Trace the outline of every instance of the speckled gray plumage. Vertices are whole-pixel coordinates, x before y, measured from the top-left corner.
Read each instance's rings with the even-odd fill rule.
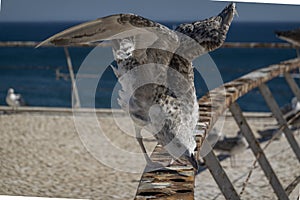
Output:
[[[133,14],[119,14],[106,17],[82,24],[66,30],[51,37],[40,44],[41,45],[48,42],[58,45],[70,45],[78,43],[94,42],[106,40],[111,40],[114,56],[118,66],[113,69],[123,89],[119,93],[119,103],[122,108],[130,114],[136,126],[150,130],[155,136],[159,144],[163,145],[168,150],[170,154],[177,158],[182,155],[189,157],[193,154],[196,143],[194,139],[194,131],[198,118],[198,105],[194,85],[194,76],[192,60],[205,53],[213,50],[221,46],[224,41],[235,12],[235,4],[231,3],[217,16],[202,21],[198,21],[191,24],[182,24],[174,31],[161,24]]]

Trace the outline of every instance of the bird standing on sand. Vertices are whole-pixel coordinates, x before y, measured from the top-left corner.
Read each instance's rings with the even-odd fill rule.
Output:
[[[14,90],[13,88],[9,88],[8,91],[6,98],[6,103],[10,106],[14,108],[12,109],[16,109],[16,108],[21,106],[25,106],[26,104],[24,100],[21,95],[22,94],[16,94],[15,95]]]
[[[215,128],[214,128],[207,134],[206,138],[207,142],[213,147],[217,142],[223,140],[225,136],[224,135],[221,131]]]
[[[297,116],[300,110],[300,103],[297,99],[296,97],[293,97],[291,101],[291,110],[289,112],[285,113],[284,112],[284,116],[287,122],[291,123],[290,124],[289,128],[292,129],[299,128],[300,126],[300,119],[299,115],[297,118],[296,114]]]
[[[105,17],[73,27],[51,37],[38,45],[39,46],[49,42],[56,45],[67,46],[72,44],[98,42],[111,39],[113,52],[118,67],[112,67],[123,89],[119,91],[118,102],[122,109],[129,113],[135,124],[136,136],[149,166],[156,166],[149,157],[142,141],[141,132],[143,128],[153,133],[158,143],[164,147],[175,160],[187,159],[197,170],[198,166],[194,152],[196,144],[194,131],[198,120],[198,106],[194,84],[194,75],[192,61],[199,56],[220,47],[225,39],[236,10],[235,3],[231,3],[217,16],[201,21],[179,25],[174,31],[158,23],[134,14],[118,14]]]
[[[235,155],[236,155],[243,152],[248,146],[248,144],[246,140],[239,130],[237,137],[225,137],[221,140],[216,143],[213,148],[222,152],[223,153],[228,154],[230,155],[230,159],[231,165],[232,167],[236,165],[235,160]]]

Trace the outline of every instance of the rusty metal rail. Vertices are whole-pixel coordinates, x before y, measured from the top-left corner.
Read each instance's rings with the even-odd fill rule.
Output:
[[[279,199],[288,199],[288,195],[283,188],[272,168],[271,163],[269,163],[262,150],[259,144],[256,140],[250,128],[247,124],[239,107],[236,100],[250,91],[255,88],[260,87],[265,83],[282,74],[285,74],[299,68],[300,64],[300,59],[292,59],[254,71],[237,79],[227,83],[222,86],[211,91],[199,100],[199,109],[200,119],[199,123],[200,129],[204,130],[204,135],[197,135],[197,143],[200,148],[206,145],[205,140],[206,134],[210,131],[217,120],[224,112],[229,107],[239,126],[248,142],[255,156],[258,160],[275,193]],[[135,199],[194,199],[194,185],[196,173],[187,162],[185,167],[175,162],[172,166],[163,171],[146,172],[142,175]],[[212,151],[203,157],[209,170],[212,174],[224,196],[228,199],[240,199],[232,184]],[[151,156],[155,160],[167,161],[169,158],[166,153],[161,147],[157,146]],[[289,142],[297,157],[300,161],[299,147],[293,135],[288,132]],[[274,115],[279,110],[271,109]],[[272,105],[278,105],[273,100]],[[288,77],[287,82],[292,82]],[[281,124],[287,123],[284,120]],[[294,88],[297,85],[292,84]],[[277,114],[283,116],[279,112]],[[265,95],[264,91],[261,92]],[[198,153],[200,152],[198,148]]]

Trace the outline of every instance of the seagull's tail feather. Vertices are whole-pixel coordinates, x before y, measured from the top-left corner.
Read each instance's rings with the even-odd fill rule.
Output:
[[[25,101],[23,97],[19,94],[18,100],[21,107],[22,106],[28,106],[27,102]]]

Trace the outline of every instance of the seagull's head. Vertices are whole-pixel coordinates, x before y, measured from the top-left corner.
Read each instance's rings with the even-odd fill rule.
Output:
[[[180,160],[182,159],[187,161],[192,165],[195,170],[198,170],[198,164],[197,157],[195,151],[196,146],[196,142],[194,137],[183,137],[183,135],[174,138],[166,145],[164,147],[171,155],[174,158],[176,158]],[[186,136],[188,135],[187,133]]]
[[[222,19],[222,23],[225,25],[229,26],[231,23],[233,19],[234,15],[237,15],[236,4],[234,3],[229,3],[231,4],[227,5],[219,15]]]
[[[8,90],[8,94],[13,94],[14,93],[14,89],[13,88],[9,88]]]

